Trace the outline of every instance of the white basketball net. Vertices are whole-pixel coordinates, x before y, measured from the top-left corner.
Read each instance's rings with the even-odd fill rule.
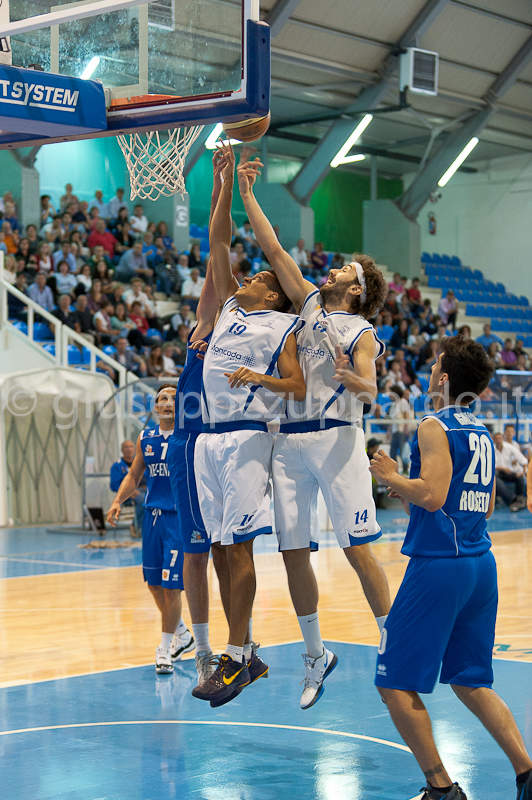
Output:
[[[130,177],[131,193],[131,200],[138,198],[155,200],[162,195],[171,196],[179,192],[183,198],[186,191],[183,173],[186,158],[191,146],[202,130],[203,126],[185,128],[177,128],[166,131],[117,135],[118,141],[126,161]]]

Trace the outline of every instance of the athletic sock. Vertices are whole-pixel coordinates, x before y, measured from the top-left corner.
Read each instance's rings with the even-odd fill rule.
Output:
[[[246,661],[250,661],[252,656],[252,650],[251,643],[245,643],[243,649],[243,655]]]
[[[188,628],[184,622],[182,616],[179,621],[176,629],[176,633],[178,636],[182,636],[183,634],[187,632]]]
[[[236,646],[228,644],[224,652],[231,657],[235,661],[241,663],[243,662],[243,647]]]
[[[324,645],[321,636],[319,623],[318,612],[311,614],[297,617],[303,636],[305,642],[307,654],[312,658],[317,658],[323,655],[324,651]]]
[[[252,618],[250,618],[248,625],[248,636],[249,642],[244,644],[243,655],[244,653],[244,658],[248,661],[252,658],[252,650],[251,646],[252,638]]]
[[[192,624],[193,634],[196,647],[196,653],[203,651],[211,651],[209,640],[209,623]]]
[[[445,787],[436,787],[432,786],[432,784],[428,783],[431,788],[431,789],[441,793],[445,794],[449,793],[452,789],[452,785]]]
[[[387,615],[383,615],[375,618],[379,628],[379,631],[382,632],[382,630],[385,625],[387,619]]]
[[[173,633],[168,633],[162,632],[161,638],[161,642],[160,646],[164,648],[165,649],[169,649],[174,635]]]
[[[517,785],[520,785],[525,783],[532,772],[532,769],[531,769],[516,776],[516,781]]]

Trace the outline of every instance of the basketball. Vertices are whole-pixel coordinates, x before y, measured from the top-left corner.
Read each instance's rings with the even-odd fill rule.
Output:
[[[267,116],[234,122],[229,122],[223,125],[224,130],[228,137],[243,142],[252,142],[257,140],[264,136],[268,129],[270,124],[271,116],[270,111]]]

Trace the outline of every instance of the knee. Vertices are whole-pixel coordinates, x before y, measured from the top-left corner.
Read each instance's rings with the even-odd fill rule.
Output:
[[[209,555],[209,552],[204,553],[184,553],[184,562],[187,569],[197,572],[205,571],[207,566]]]
[[[170,589],[165,587],[163,590],[165,602],[168,604],[172,604],[180,598],[181,593],[181,589]]]
[[[364,544],[360,545],[356,545],[344,548],[344,552],[351,565],[356,569],[364,568],[373,558],[373,554],[368,544]]]
[[[302,548],[304,549],[282,551],[283,558],[287,571],[304,568],[310,564],[310,548]]]

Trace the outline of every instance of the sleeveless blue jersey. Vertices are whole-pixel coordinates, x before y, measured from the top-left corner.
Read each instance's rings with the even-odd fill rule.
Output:
[[[170,436],[164,437],[157,426],[156,428],[143,430],[140,435],[140,442],[146,467],[145,472],[147,487],[144,504],[148,508],[155,508],[167,511],[176,511],[171,487],[169,474],[167,454]]]
[[[185,365],[178,382],[175,398],[175,432],[201,433],[203,425],[202,420],[201,397],[203,370],[203,360],[198,357],[199,351],[188,349]],[[204,337],[204,341],[208,343],[212,336],[212,331],[208,336]],[[191,332],[189,339],[190,344]]]
[[[494,446],[486,427],[465,407],[449,406],[427,417],[436,418],[447,435],[453,467],[451,483],[446,500],[442,508],[435,512],[430,512],[411,503],[411,515],[402,551],[406,556],[437,557],[458,557],[478,555],[490,549],[491,541],[487,531],[486,517],[491,497],[495,474]],[[417,430],[412,445],[410,479],[416,479],[420,476],[421,464]]]

